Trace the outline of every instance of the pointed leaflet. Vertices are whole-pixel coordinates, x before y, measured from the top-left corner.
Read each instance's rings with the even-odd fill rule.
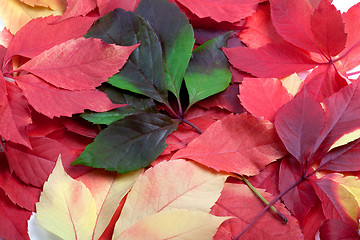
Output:
[[[89,109],[98,112],[108,111],[116,107],[124,106],[122,105],[116,105],[111,102],[104,93],[94,89],[73,91],[57,88],[34,75],[30,74],[26,74],[16,78],[16,81],[23,92],[29,103],[36,111],[45,115],[50,118],[64,116],[72,117],[72,114],[81,113],[86,109]]]
[[[66,7],[66,0],[22,0],[20,1],[31,6],[37,6],[48,7],[54,10],[59,10],[64,11]]]
[[[96,214],[97,216],[95,226],[93,230],[92,239],[99,239],[108,225],[109,225],[111,219],[118,207],[120,202],[130,189],[137,179],[142,172],[142,170],[125,174],[119,174],[106,172],[102,170],[94,170],[83,175],[75,180],[82,182],[90,191],[95,200],[97,209]]]
[[[187,8],[193,13],[201,18],[211,17],[209,18],[213,19],[218,22],[226,21],[232,23],[237,22],[246,17],[251,15],[255,11],[259,1],[257,0],[251,0],[241,1],[235,0],[227,1],[209,0],[211,1],[201,0],[197,1],[187,0],[175,0]]]
[[[119,235],[115,231],[116,237],[111,238],[114,240],[129,240],[152,239],[165,240],[169,239],[180,240],[190,240],[194,239],[201,240],[207,240],[212,238],[220,224],[224,221],[228,219],[228,217],[216,217],[208,213],[197,211],[191,211],[184,209],[173,209],[171,210],[163,211],[146,217],[142,219],[130,228],[126,230]]]
[[[229,68],[229,64],[221,48],[227,46],[227,40],[231,33],[227,33],[209,41],[196,48],[190,61],[187,69],[184,78],[189,95],[189,106],[193,105],[196,102],[217,93],[222,91],[227,88],[231,80],[231,74]]]
[[[59,22],[70,18],[80,16],[84,16],[96,8],[96,4],[97,4],[96,0],[67,0],[67,4],[66,9],[63,15],[56,21],[60,21]]]
[[[58,15],[62,14],[62,11],[54,11],[48,8],[40,7],[32,7],[26,4],[22,3],[18,0],[2,0],[0,6],[0,13],[1,17],[4,22],[7,29],[9,29],[12,34],[14,34],[22,27],[33,18],[49,16],[50,15]]]
[[[275,117],[275,124],[276,130],[280,137],[286,148],[301,164],[305,164],[306,160],[311,160],[312,155],[316,152],[318,140],[326,123],[326,118],[325,113],[320,104],[310,96],[305,87],[294,99],[283,106],[277,113]]]
[[[91,39],[80,38],[67,41],[41,53],[23,65],[19,69],[28,71],[42,78],[46,81],[58,87],[70,90],[77,90],[92,89],[98,86],[118,71],[125,63],[130,54],[138,45],[128,47],[112,45],[107,44],[98,39]]]
[[[286,103],[290,101],[292,97],[287,90],[282,84],[280,80],[273,78],[245,78],[240,86],[240,93],[239,97],[242,105],[252,114],[256,117],[264,117],[264,119],[274,122],[275,115],[278,109]]]
[[[180,158],[184,158],[191,159],[216,170],[230,172],[247,175],[256,175],[268,164],[282,157],[286,154],[271,122],[253,117],[244,113],[239,115],[231,115],[211,125],[206,131],[193,141],[185,148],[180,150],[174,154],[173,159]]]
[[[140,220],[157,213],[168,211],[172,209],[185,209],[193,211],[199,211],[208,213],[218,198],[226,180],[227,175],[212,172],[193,163],[180,159],[181,160],[168,161],[162,162],[147,171],[139,177],[128,196],[118,221],[115,228],[114,238],[117,239],[122,232],[130,228]]]
[[[212,209],[211,213],[217,216],[233,216],[234,218],[228,220],[223,223],[214,237],[215,240],[234,239],[246,226],[265,206],[263,202],[244,184],[226,183],[221,196]],[[240,238],[245,240],[256,239],[273,239],[286,240],[290,239],[297,240],[303,239],[301,230],[296,220],[281,203],[275,203],[275,207],[286,216],[288,220],[288,224],[283,224],[276,215],[269,211],[268,211]],[[257,189],[267,200],[271,201],[273,196],[261,189]]]
[[[355,228],[358,228],[359,207],[354,195],[350,192],[342,185],[332,178],[338,174],[329,174],[324,177],[313,182],[312,183],[318,196],[322,202],[322,207],[325,215],[327,219],[339,219],[343,221],[347,224]]]
[[[12,57],[16,55],[26,56],[24,57],[32,58],[49,49],[59,44],[74,38],[82,37],[90,27],[94,20],[88,17],[79,17],[67,20],[56,24],[51,24],[60,17],[49,16],[45,18],[37,18],[31,21],[14,35],[14,39],[10,43],[5,58],[5,63]]]
[[[121,9],[117,9],[97,21],[87,34],[86,37],[92,37],[101,39],[108,43],[115,43],[118,45],[130,46],[141,42],[141,45],[130,55],[129,59],[119,73],[109,79],[109,83],[119,88],[124,89],[150,97],[160,102],[167,103],[166,79],[165,80],[161,46],[158,38],[149,24],[144,20],[131,12],[126,12]]]
[[[147,166],[160,155],[166,146],[165,139],[172,131],[176,130],[178,124],[165,115],[154,113],[144,113],[126,117],[111,124],[98,135],[93,143],[87,146],[82,154],[76,160],[73,164],[81,164],[98,168],[103,168],[121,173],[132,171]]]
[[[324,240],[339,239],[359,239],[359,235],[358,231],[344,222],[338,219],[330,219],[325,221],[322,225],[320,229],[320,238]]]
[[[252,74],[258,77],[274,77],[281,78],[294,73],[312,68],[319,64],[314,61],[304,52],[287,44],[281,44],[271,43],[256,49],[252,49],[243,47],[229,48],[224,48],[223,50],[230,62],[234,67]]]
[[[165,72],[165,75],[167,83],[167,89],[174,93],[177,98],[179,99],[180,90],[183,78],[190,59],[194,43],[194,35],[193,30],[186,17],[175,5],[171,4],[166,0],[142,0],[136,10],[135,13],[139,15],[148,21],[158,36],[162,46]]]
[[[8,93],[4,95],[8,97],[0,108],[0,126],[1,124],[0,133],[1,137],[8,141],[11,141],[15,143],[21,144],[25,146],[30,147],[29,140],[27,134],[27,126],[31,123],[30,112],[27,102],[20,89],[13,83],[6,81],[5,82],[7,92]],[[0,82],[3,81],[0,77]]]
[[[278,33],[287,41],[303,49],[314,52],[319,52],[319,50],[315,43],[314,37],[312,33],[311,28],[310,18],[313,12],[312,6],[310,5],[309,0],[270,0],[271,12],[272,21],[275,28]]]
[[[42,227],[64,239],[90,239],[96,220],[96,203],[89,190],[84,184],[73,179],[64,171],[60,157],[59,158],[53,171],[44,185],[39,201],[36,205],[37,213],[36,217]]]
[[[36,239],[58,240],[62,240],[63,239],[54,234],[46,230],[39,225],[37,220],[35,216],[36,216],[36,213],[34,211],[33,213],[27,223],[28,223],[28,236],[29,236],[31,240]]]
[[[328,57],[335,56],[341,52],[345,47],[347,36],[344,30],[344,25],[340,11],[336,9],[337,8],[328,1],[330,0],[321,0],[319,6],[315,10],[310,20],[311,24],[311,29],[316,42],[321,52],[325,54]]]
[[[100,16],[103,16],[111,11],[115,10],[117,8],[121,8],[127,11],[129,11],[134,12],[140,1],[141,0],[131,0],[133,1],[125,0],[97,0],[97,8],[98,6]]]

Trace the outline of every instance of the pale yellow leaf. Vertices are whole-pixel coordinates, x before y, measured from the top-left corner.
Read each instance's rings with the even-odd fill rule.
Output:
[[[328,151],[330,151],[335,148],[341,146],[345,145],[351,142],[360,138],[360,129],[357,129],[352,132],[345,134],[341,137],[332,145]]]
[[[355,198],[359,206],[360,206],[360,181],[358,177],[354,176],[347,176],[345,177],[341,174],[336,174],[337,177],[333,179],[339,183],[349,191]]]
[[[139,176],[143,171],[141,168],[140,170],[124,174],[118,174],[101,170],[94,170],[90,172],[83,175],[77,179],[86,185],[89,189],[92,195],[95,199],[97,208],[97,218],[94,231],[91,239],[97,239],[101,236],[108,225],[118,206],[123,197],[127,194]]]
[[[23,26],[33,18],[49,16],[50,15],[61,15],[64,11],[51,10],[50,8],[42,7],[32,7],[17,0],[0,0],[0,15],[7,29],[13,34],[14,34]]]
[[[53,171],[45,183],[40,197],[40,201],[36,204],[37,213],[36,217],[42,227],[50,232],[55,234],[60,237],[67,240],[88,240],[91,236],[95,225],[96,217],[96,203],[89,190],[84,184],[73,179],[64,171],[60,156]]]
[[[140,176],[128,195],[119,219],[116,224],[114,236],[116,238],[125,230],[129,228],[145,217],[163,211],[173,209],[186,209],[196,211],[202,211],[208,213],[219,197],[225,182],[228,175],[217,173],[186,160],[180,159],[181,160],[166,161],[162,162],[150,169]]]
[[[294,96],[299,92],[302,84],[302,81],[296,73],[293,74],[281,79],[282,85],[287,89],[288,93]]]
[[[33,7],[35,6],[48,7],[52,9],[52,10],[65,11],[67,2],[66,0],[19,0],[22,2]]]
[[[191,211],[184,209],[172,209],[174,210],[163,211],[146,217],[124,232],[116,238],[112,240],[163,240],[167,239],[178,240],[207,240],[212,239],[221,223],[231,217],[219,217],[200,211]]]

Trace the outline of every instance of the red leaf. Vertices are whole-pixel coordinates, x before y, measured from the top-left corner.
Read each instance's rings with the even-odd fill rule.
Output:
[[[8,48],[5,58],[5,63],[12,57],[16,55],[26,56],[24,57],[32,58],[49,49],[59,44],[74,38],[82,37],[86,33],[93,23],[94,19],[87,17],[79,17],[71,19],[55,24],[52,23],[60,18],[58,16],[51,16],[44,18],[36,18],[28,23],[16,33]]]
[[[140,1],[141,0],[130,0],[132,1],[126,0],[97,0],[97,5],[99,10],[100,16],[103,16],[111,11],[112,11],[117,8],[121,8],[127,11],[131,11],[134,12]]]
[[[335,56],[341,52],[345,48],[346,40],[347,36],[344,30],[344,25],[340,11],[327,0],[321,0],[319,6],[315,10],[311,18],[311,29],[318,47],[322,53],[329,57]]]
[[[236,218],[229,219],[222,224],[214,237],[215,240],[234,239],[256,215],[259,212],[265,207],[264,203],[244,184],[236,184],[226,183],[220,197],[212,209],[211,213],[217,216],[235,216]],[[286,240],[290,239],[294,240],[299,239],[303,239],[302,233],[296,220],[285,208],[281,203],[274,204],[275,208],[284,214],[288,220],[288,224],[283,224],[279,218],[269,210],[240,238],[245,240],[250,239],[281,239]],[[261,189],[257,189],[267,200],[271,201],[273,196]]]
[[[320,238],[323,240],[327,240],[348,239],[359,239],[359,233],[353,227],[338,219],[330,219],[326,221],[325,221],[323,225],[321,226],[320,231]]]
[[[329,174],[324,177],[313,182],[312,183],[318,196],[322,202],[322,207],[325,215],[327,219],[339,219],[343,221],[347,224],[357,229],[358,225],[359,209],[357,202],[355,199],[353,194],[349,192],[346,188],[331,179],[331,178],[335,176],[334,174]]]
[[[289,210],[296,216],[300,223],[302,225],[311,208],[315,205],[316,199],[316,194],[311,184],[307,181],[303,181],[295,187],[291,189],[288,193],[283,196],[282,199]],[[298,162],[293,158],[286,159],[286,158],[281,161],[279,180],[279,188],[280,192],[284,192],[287,188],[296,183],[302,176],[302,169]]]
[[[332,95],[337,92],[342,88],[348,85],[347,81],[336,71],[332,65],[328,64],[324,65],[320,65],[316,68],[306,77],[305,82],[306,88],[309,94],[313,96],[317,101],[322,102],[326,98]]]
[[[55,140],[44,137],[30,137],[30,141],[32,150],[22,146],[7,142],[5,147],[5,151],[10,167],[23,182],[37,187],[41,187],[47,179],[54,167],[59,154],[61,154],[65,170],[73,177],[77,177],[90,169],[82,166],[69,166],[76,159],[77,155],[64,145]]]
[[[7,161],[4,156],[0,161],[0,188],[2,188],[9,199],[15,204],[30,211],[35,212],[35,205],[39,200],[41,189],[30,186],[23,183],[18,177],[11,173],[8,166]],[[5,156],[3,153],[1,155]]]
[[[6,197],[4,192],[0,188],[0,223],[1,221],[0,228],[0,237],[4,239],[19,240],[28,240],[29,238],[27,231],[27,220],[31,217],[31,212],[23,209],[15,205]]]
[[[247,0],[243,1],[233,0],[222,1],[216,0],[199,0],[195,1],[191,0],[175,0],[179,3],[187,8],[191,12],[198,16],[198,17],[203,18],[209,17],[214,20],[218,22],[226,21],[232,23],[237,22],[246,17],[251,15],[255,11],[259,1],[257,0]]]
[[[132,51],[139,46],[139,44],[127,47],[108,44],[98,39],[91,39],[80,38],[67,41],[41,53],[23,65],[19,69],[28,71],[42,78],[46,81],[60,88],[71,90],[93,89],[102,83],[107,81],[109,77],[114,76],[125,63]]]
[[[275,77],[280,78],[291,74],[297,72],[309,69],[314,67],[318,64],[311,59],[302,51],[293,47],[293,46],[286,44],[279,44],[271,43],[256,49],[252,49],[243,47],[231,48],[223,48],[223,50],[232,65],[240,70],[248,72],[256,76],[265,78],[270,77]]]
[[[248,47],[253,48],[258,48],[263,46],[269,43],[284,43],[283,39],[276,31],[272,23],[270,12],[270,4],[264,5],[259,5],[256,12],[252,16],[248,17],[245,27],[248,28],[239,33],[240,38]]]
[[[316,202],[314,206],[306,217],[303,224],[302,225],[302,230],[305,238],[303,239],[308,240],[314,240],[316,235],[317,234],[320,227],[325,218],[321,205],[321,201],[317,198]]]
[[[248,178],[249,181],[254,187],[263,189],[275,196],[276,196],[280,194],[278,185],[279,181],[279,174],[280,162],[282,161],[277,161],[275,162],[270,164],[265,167],[265,169],[260,172],[261,173],[252,177]]]
[[[311,160],[312,155],[315,153],[316,147],[319,143],[319,137],[326,123],[326,116],[320,104],[310,96],[305,87],[303,91],[296,95],[293,100],[284,105],[277,113],[275,119],[275,126],[277,131],[287,150],[303,165],[307,160]]]
[[[314,52],[319,52],[319,50],[315,43],[314,37],[311,30],[310,18],[313,11],[312,7],[308,0],[270,0],[271,12],[272,20],[275,28],[280,35],[287,41],[303,49]]]
[[[7,91],[7,98],[4,104],[0,109],[0,124],[1,126],[0,131],[0,135],[6,140],[26,146],[30,147],[29,140],[27,134],[27,126],[31,123],[30,112],[28,105],[20,89],[13,83],[7,81],[5,82]]]
[[[72,117],[72,114],[81,113],[86,109],[89,109],[98,112],[102,112],[110,110],[116,107],[124,106],[125,105],[114,104],[107,98],[106,94],[97,90],[87,90],[73,91],[57,88],[45,82],[41,79],[31,74],[26,74],[16,78],[17,83],[22,90],[29,103],[36,111],[45,115],[50,118],[64,116]]]
[[[272,78],[244,78],[243,82],[240,87],[240,95],[239,97],[243,106],[252,114],[256,117],[264,117],[264,119],[274,122],[276,112],[286,103],[290,101],[293,98],[282,84],[280,80]]]
[[[285,155],[282,145],[276,134],[273,124],[267,121],[259,119],[246,114],[231,115],[214,123],[203,133],[185,148],[175,153],[172,159],[181,158],[188,158],[219,171],[232,172],[247,175],[255,175],[268,164]],[[258,137],[261,134],[261,138]]]
[[[56,21],[59,22],[60,22],[70,18],[81,16],[84,16],[96,8],[96,0],[67,0],[67,6],[65,11],[63,15]]]

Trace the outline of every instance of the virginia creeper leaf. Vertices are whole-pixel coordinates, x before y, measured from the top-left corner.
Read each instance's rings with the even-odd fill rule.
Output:
[[[213,124],[203,133],[186,147],[180,150],[173,155],[172,159],[181,158],[191,159],[219,171],[231,172],[248,175],[256,175],[268,164],[282,157],[286,154],[271,122],[264,120],[258,119],[250,115],[245,114],[231,115]],[[255,137],[261,134],[261,138]]]
[[[321,0],[318,6],[315,10],[310,19],[312,33],[316,42],[318,47],[322,53],[329,57],[335,56],[341,52],[345,47],[347,36],[344,30],[344,25],[340,11],[333,5],[327,0]]]
[[[16,33],[13,40],[10,43],[5,58],[5,63],[12,57],[16,55],[26,56],[24,57],[32,58],[49,49],[70,39],[82,37],[88,30],[93,23],[93,19],[88,17],[79,17],[67,20],[57,24],[51,24],[59,18],[59,16],[49,16],[45,18],[37,18],[32,20]]]
[[[175,96],[179,99],[180,90],[184,75],[189,62],[194,44],[194,35],[193,30],[186,17],[176,6],[171,4],[166,0],[142,0],[138,6],[135,12],[149,22],[151,26],[157,34],[162,46],[167,89],[175,94]]]
[[[215,240],[230,239],[234,239],[246,226],[255,216],[259,212],[264,208],[264,204],[245,184],[226,183],[221,196],[212,209],[211,213],[217,216],[231,216],[235,217],[224,222],[220,227],[214,238]],[[296,220],[281,203],[276,203],[275,207],[288,218],[288,223],[284,224],[270,211],[266,212],[264,216],[258,220],[254,226],[247,231],[245,233],[241,238],[246,240],[255,239],[262,239],[266,238],[273,239],[281,239],[285,240],[290,239],[303,239],[303,237],[299,226]],[[261,189],[257,189],[265,198],[271,201],[273,196]]]
[[[98,168],[103,168],[121,173],[132,171],[148,165],[159,156],[166,146],[165,139],[172,131],[176,130],[178,124],[168,117],[162,114],[152,113],[144,113],[126,117],[111,124],[98,135],[93,143],[87,146],[82,154],[72,164],[81,164]]]
[[[66,7],[66,1],[64,0],[20,0],[20,1],[33,7],[36,6],[48,7],[54,10],[60,10],[64,11]]]
[[[37,212],[36,217],[42,227],[64,239],[90,239],[96,220],[96,203],[89,190],[84,184],[73,179],[64,171],[60,157],[59,158],[54,169],[45,183],[39,201],[36,205]]]
[[[49,83],[61,88],[71,90],[77,90],[92,89],[98,86],[118,71],[125,63],[130,54],[138,45],[127,47],[106,44],[98,39],[89,39],[79,38],[74,40],[70,40],[53,47],[43,52],[21,66],[21,69],[28,71],[42,78]]]
[[[56,21],[61,21],[74,17],[80,16],[84,16],[94,9],[95,9],[96,5],[96,0],[67,0],[66,9],[61,18]]]
[[[99,38],[108,43],[115,43],[118,45],[130,46],[141,42],[141,44],[130,56],[128,61],[120,72],[109,79],[109,83],[119,88],[124,89],[150,97],[160,102],[166,103],[167,92],[166,89],[166,82],[164,74],[164,67],[162,57],[161,45],[157,36],[149,24],[145,20],[131,12],[126,12],[121,9],[117,9],[97,21],[85,36]]]
[[[189,106],[193,105],[196,102],[217,93],[222,91],[227,88],[231,80],[231,74],[229,68],[229,64],[221,48],[227,46],[227,40],[231,33],[227,33],[211,40],[203,44],[195,49],[185,74],[184,78],[189,95]]]
[[[338,219],[330,219],[325,221],[322,225],[320,229],[320,238],[324,240],[341,239],[358,239],[359,237],[358,231],[344,222]]]
[[[218,198],[228,175],[217,173],[210,171],[191,162],[181,159],[167,162],[162,162],[150,169],[140,176],[134,185],[128,196],[120,216],[116,225],[113,238],[118,239],[121,233],[132,227],[136,227],[136,223],[147,218],[160,213],[176,209],[183,209],[208,213]],[[168,228],[166,232],[171,231]],[[166,183],[163,179],[167,179]]]
[[[224,48],[223,50],[230,62],[234,67],[252,74],[258,77],[274,77],[281,78],[294,73],[315,67],[317,63],[311,59],[302,51],[293,47],[293,46],[286,44],[281,44],[271,43],[256,49],[252,49],[243,47],[229,48]]]
[[[127,0],[97,0],[97,6],[99,10],[100,16],[103,16],[111,11],[112,11],[117,8],[121,8],[127,11],[131,11],[131,12],[135,11],[135,10],[138,5],[140,1],[141,0],[135,0],[131,1]]]
[[[169,239],[180,240],[193,240],[191,239],[206,240],[211,239],[216,232],[221,223],[230,217],[217,217],[211,214],[199,211],[191,211],[184,209],[173,209],[171,210],[163,211],[146,217],[142,219],[130,228],[126,230],[116,237],[111,239],[126,240],[154,239],[163,240]]]

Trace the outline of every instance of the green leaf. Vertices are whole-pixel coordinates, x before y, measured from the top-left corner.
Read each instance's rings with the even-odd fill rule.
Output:
[[[230,66],[227,59],[222,50],[222,47],[226,47],[228,38],[231,33],[227,33],[209,41],[196,48],[191,59],[184,78],[189,95],[189,107],[200,100],[222,91],[227,88],[231,80]]]
[[[114,86],[150,97],[162,103],[167,103],[167,96],[166,81],[164,71],[164,66],[162,58],[162,51],[159,39],[149,24],[145,20],[131,12],[127,12],[122,9],[117,9],[98,20],[90,29],[86,35],[88,37],[98,38],[108,43],[113,43],[124,46],[129,46],[141,42],[141,45],[130,55],[129,59],[120,72],[110,78],[108,82]]]
[[[159,113],[144,113],[133,115],[112,123],[95,138],[94,142],[87,146],[83,152],[72,164],[80,164],[97,168],[103,168],[110,171],[116,171],[120,173],[124,173],[136,170],[149,165],[153,161],[158,157],[167,146],[165,142],[168,135],[177,129],[178,123],[167,116]]]
[[[139,15],[148,21],[158,36],[162,46],[164,63],[166,80],[167,84],[167,89],[175,94],[175,95],[179,100],[179,95],[181,86],[185,72],[191,56],[195,40],[194,39],[194,32],[186,16],[178,9],[176,5],[170,3],[166,0],[142,0],[136,10],[135,13]]]

